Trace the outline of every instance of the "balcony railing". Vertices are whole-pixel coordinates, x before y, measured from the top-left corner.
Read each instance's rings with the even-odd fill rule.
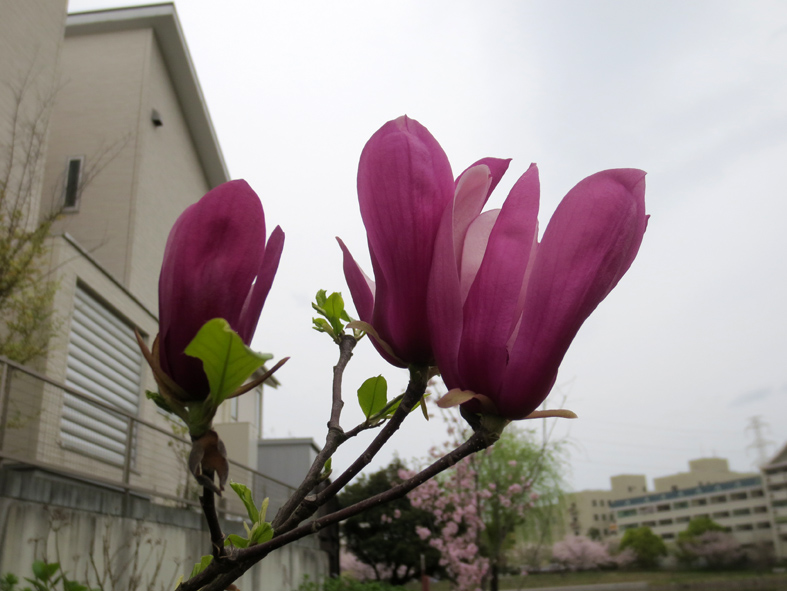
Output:
[[[0,466],[17,465],[30,466],[75,479],[121,490],[126,493],[148,498],[152,502],[165,505],[198,508],[199,487],[185,465],[192,444],[183,435],[184,429],[163,416],[160,426],[94,399],[76,389],[55,381],[29,368],[0,357]],[[89,441],[92,430],[99,433],[103,426],[101,420],[88,421],[83,438],[69,437],[62,427],[63,400],[66,395],[76,398],[88,416],[110,417],[114,424],[121,420],[125,427],[126,436],[122,449],[105,454],[94,445],[85,445],[78,442]],[[269,511],[275,512],[294,491],[290,486],[230,459],[230,480],[248,485],[258,502],[267,497],[270,501]],[[245,509],[235,494],[229,489],[219,501],[219,510],[227,517],[245,517]]]

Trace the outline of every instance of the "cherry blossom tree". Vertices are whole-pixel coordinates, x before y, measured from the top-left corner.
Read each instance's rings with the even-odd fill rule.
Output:
[[[564,539],[554,544],[552,551],[553,560],[571,571],[594,570],[611,564],[613,560],[606,547],[602,542],[592,540],[588,537],[569,535]]]
[[[412,506],[427,509],[435,516],[435,528],[417,527],[417,534],[441,552],[441,563],[457,591],[468,591],[480,588],[488,580],[492,590],[496,591],[501,568],[505,566],[506,553],[513,545],[516,531],[532,520],[531,530],[540,538],[539,527],[550,529],[553,523],[544,516],[554,516],[554,508],[562,498],[562,444],[537,442],[533,431],[519,430],[509,428],[495,445],[481,453],[460,462],[442,478],[428,482],[409,494]],[[449,437],[462,437],[462,429],[457,421],[449,426]],[[431,451],[433,457],[440,457],[444,452],[441,447]],[[403,470],[402,478],[410,474]]]

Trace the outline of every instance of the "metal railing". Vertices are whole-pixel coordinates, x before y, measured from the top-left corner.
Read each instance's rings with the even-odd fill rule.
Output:
[[[30,368],[0,357],[0,465],[14,464],[32,467],[144,497],[155,503],[173,506],[198,508],[199,487],[189,472],[186,463],[192,443],[184,436],[185,428],[162,416],[161,425],[148,421],[90,397],[77,389],[56,381]],[[79,444],[61,436],[61,414],[66,393],[126,423],[126,436],[122,463],[102,457],[95,449],[81,448]],[[282,505],[294,489],[285,483],[270,477],[230,459],[230,480],[242,483],[251,488],[255,499],[270,498],[270,512]],[[219,502],[219,509],[226,517],[244,517],[246,512],[241,502],[231,490]]]

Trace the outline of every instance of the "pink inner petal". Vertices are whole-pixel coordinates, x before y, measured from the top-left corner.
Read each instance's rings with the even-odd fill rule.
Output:
[[[489,238],[500,211],[496,209],[485,212],[476,218],[468,227],[465,237],[462,251],[460,281],[460,292],[462,304],[466,301],[468,293],[474,281],[483,260]]]

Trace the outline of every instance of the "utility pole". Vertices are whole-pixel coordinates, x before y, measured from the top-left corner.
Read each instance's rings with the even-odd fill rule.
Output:
[[[762,420],[761,416],[754,416],[749,419],[749,423],[744,431],[748,432],[751,431],[753,435],[753,442],[747,446],[747,450],[754,449],[757,454],[757,468],[765,465],[769,459],[767,451],[768,446],[774,444],[773,440],[766,439],[763,432],[768,429],[768,425]]]

